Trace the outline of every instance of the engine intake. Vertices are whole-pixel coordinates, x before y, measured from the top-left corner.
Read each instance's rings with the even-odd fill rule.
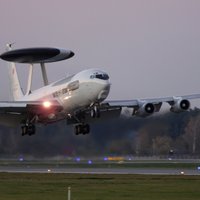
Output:
[[[186,111],[190,108],[190,101],[186,99],[180,99],[176,101],[174,101],[174,103],[171,107],[170,111],[176,113],[178,113]]]
[[[149,114],[152,114],[153,113],[155,109],[153,104],[152,103],[148,103],[143,107],[145,108],[145,112]]]
[[[133,115],[134,114],[141,117],[145,117],[150,115],[154,113],[155,111],[155,106],[151,103],[145,103],[141,105],[138,109],[134,110],[134,111]]]

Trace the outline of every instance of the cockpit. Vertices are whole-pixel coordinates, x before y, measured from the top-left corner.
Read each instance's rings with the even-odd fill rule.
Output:
[[[109,78],[108,74],[104,73],[98,73],[91,75],[90,78],[93,79],[95,78],[103,80],[109,80]]]

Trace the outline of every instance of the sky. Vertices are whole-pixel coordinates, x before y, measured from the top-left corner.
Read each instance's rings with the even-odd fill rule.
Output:
[[[112,85],[109,99],[128,99],[169,96],[200,93],[200,25],[199,21],[200,17],[200,0],[122,0],[59,0],[55,1],[43,0],[0,0],[0,53],[5,52],[5,44],[14,42],[14,48],[22,48],[43,46],[64,48],[72,50],[76,55],[69,60],[53,63],[47,65],[49,80],[53,81],[78,72],[88,68],[98,68],[106,71],[110,76]],[[0,100],[7,100],[9,96],[8,93],[8,76],[5,62],[0,60]],[[23,88],[26,88],[27,72],[28,67],[24,64],[20,65],[18,63],[17,67]],[[33,88],[37,88],[43,85],[39,66],[35,66],[33,84]]]

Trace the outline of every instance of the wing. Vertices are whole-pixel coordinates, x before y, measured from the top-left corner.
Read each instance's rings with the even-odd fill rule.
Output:
[[[200,94],[195,94],[191,95],[177,96],[169,97],[153,98],[147,99],[143,99],[125,100],[107,101],[104,103],[109,105],[109,107],[122,107],[133,108],[133,115],[136,115],[144,117],[152,114],[159,111],[161,107],[164,102],[168,103],[170,106],[170,111],[177,113],[181,112],[186,111],[190,108],[191,103],[190,102],[191,99],[196,99],[200,98]]]
[[[52,113],[60,112],[63,108],[62,107],[59,103],[58,101],[11,101],[0,101],[0,121],[4,123],[5,122],[10,121],[8,120],[13,119],[13,124],[15,120],[16,121],[25,120],[28,118],[31,120],[35,117],[37,116],[37,121],[40,122],[47,122],[47,121],[49,118],[49,114]]]
[[[89,123],[94,121],[98,118],[103,120],[120,116],[122,108],[131,108],[132,110],[132,115],[135,115],[141,117],[145,117],[151,115],[156,112],[159,112],[161,108],[163,103],[168,103],[170,106],[170,111],[173,112],[177,113],[186,111],[190,109],[190,100],[192,99],[196,99],[200,98],[200,94],[195,94],[191,95],[177,96],[170,97],[154,98],[144,99],[122,100],[111,100],[105,101],[100,104],[93,104],[92,106],[79,110],[72,115],[67,116],[67,123],[70,124],[85,123]]]

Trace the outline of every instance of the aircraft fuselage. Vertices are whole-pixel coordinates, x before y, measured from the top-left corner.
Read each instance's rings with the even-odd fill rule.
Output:
[[[110,85],[109,76],[103,71],[96,69],[89,69],[80,72],[76,74],[52,83],[39,89],[34,91],[28,95],[26,95],[19,99],[19,101],[34,101],[39,100],[44,102],[46,101],[55,100],[59,102],[63,109],[60,113],[51,113],[51,115],[47,115],[47,119],[45,119],[46,122],[50,122],[52,121],[59,120],[66,117],[66,115],[73,115],[77,110],[81,110],[81,108],[85,108],[90,106],[96,103],[100,103],[106,99],[109,93],[110,89]]]

